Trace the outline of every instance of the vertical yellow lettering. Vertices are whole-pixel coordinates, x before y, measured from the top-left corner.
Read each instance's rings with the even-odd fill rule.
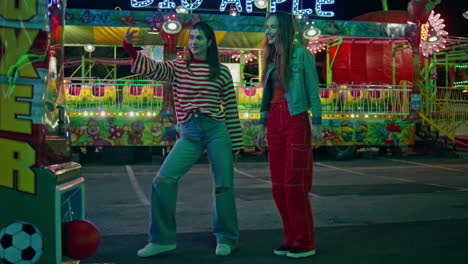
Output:
[[[37,15],[37,1],[25,0],[2,0],[2,8],[0,8],[0,16],[4,17],[7,20],[26,21],[32,18]]]
[[[24,29],[20,30],[17,35],[14,28],[0,28],[2,35],[0,35],[3,47],[6,49],[1,59],[0,64],[0,75],[6,75],[13,65],[19,72],[18,77],[33,78],[39,78],[38,74],[28,58],[21,56],[28,54],[31,47],[39,32],[39,30],[35,29]],[[13,70],[10,75],[15,72]]]
[[[17,115],[31,116],[31,103],[17,100],[19,98],[32,98],[33,87],[30,85],[16,85],[11,95],[6,99],[4,92],[8,90],[9,86],[8,84],[0,83],[0,130],[5,131],[27,134],[29,135],[32,134],[32,120],[21,119],[17,118]]]
[[[30,168],[35,162],[35,158],[36,154],[35,151],[28,143],[0,138],[0,148],[2,152],[0,156],[0,186],[2,186],[24,192],[34,194],[36,193],[36,177],[34,171]]]

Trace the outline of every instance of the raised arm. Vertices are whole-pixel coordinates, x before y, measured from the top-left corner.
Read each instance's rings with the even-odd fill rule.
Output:
[[[149,78],[154,80],[161,81],[172,82],[174,73],[174,61],[171,60],[163,62],[158,62],[148,57],[137,51],[133,46],[138,40],[138,30],[132,30],[130,26],[126,31],[123,44],[123,48],[132,59],[131,72],[145,75]]]

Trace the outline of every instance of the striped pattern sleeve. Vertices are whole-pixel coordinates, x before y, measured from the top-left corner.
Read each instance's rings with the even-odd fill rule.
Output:
[[[225,65],[221,65],[221,69],[220,78],[222,82],[222,86],[221,95],[222,105],[224,109],[226,121],[226,125],[231,137],[233,150],[239,150],[244,148],[243,141],[242,131],[240,123],[235,91],[231,74],[229,70]]]
[[[138,51],[136,58],[132,61],[131,68],[131,72],[140,74],[145,75],[149,78],[157,81],[161,81],[172,82],[174,74],[175,69],[173,60],[170,60],[162,62],[158,62],[152,59],[151,59],[139,52]]]

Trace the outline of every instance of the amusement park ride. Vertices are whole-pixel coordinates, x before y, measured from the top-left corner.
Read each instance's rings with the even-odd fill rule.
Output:
[[[147,55],[156,59],[163,60],[184,56],[182,47],[186,45],[188,32],[185,28],[199,20],[208,21],[216,31],[222,62],[230,68],[235,81],[245,146],[263,149],[266,143],[256,141],[262,85],[257,81],[261,78],[258,68],[262,55],[261,49],[264,39],[263,28],[264,16],[218,15],[191,12],[177,13],[173,7],[165,12],[110,10],[68,9],[65,30],[65,42],[68,49],[77,49],[90,44],[96,51],[85,53],[80,60],[74,60],[75,68],[66,79],[65,89],[73,150],[81,152],[93,152],[96,148],[114,161],[131,162],[135,151],[144,147],[160,147],[173,145],[177,136],[177,130],[169,104],[162,98],[170,84],[154,82],[143,77],[122,73],[123,65],[131,63],[129,59],[113,56],[119,48],[127,26],[138,28],[141,37],[136,46],[140,46]],[[466,50],[465,39],[449,38],[439,15],[420,11],[416,1],[411,13],[404,11],[390,11],[395,17],[384,22],[368,22],[364,19],[349,21],[329,20],[329,15],[313,19],[298,15],[297,21],[300,27],[300,35],[307,40],[303,43],[316,55],[317,63],[322,65],[323,145],[329,153],[339,158],[352,157],[358,148],[380,147],[397,149],[402,146],[414,144],[417,139],[416,125],[421,119],[418,114],[423,114],[441,98],[435,98],[429,103],[426,95],[423,102],[421,96],[426,90],[419,87],[434,84],[431,78],[443,67],[430,66],[433,57],[457,50]],[[437,125],[441,120],[434,117],[423,118],[424,122],[454,140],[454,126]],[[444,100],[464,101],[457,89],[448,89]],[[446,71],[460,71],[467,58],[456,57],[455,67],[447,65]],[[444,78],[448,86],[459,78],[453,75],[440,75],[439,82]],[[463,115],[459,115],[452,123],[459,127],[465,125]],[[107,52],[108,58],[94,57],[98,52]],[[424,23],[406,23],[412,20],[419,21],[425,14]],[[108,70],[100,73],[96,70],[104,66]],[[303,9],[296,8],[291,11],[306,13]],[[233,4],[230,9],[237,12],[237,7]],[[160,2],[159,7],[164,8],[164,4]],[[145,1],[132,1],[139,4]]]
[[[0,203],[0,263],[75,263],[92,255],[99,245],[99,230],[85,218],[84,195],[84,180],[80,172],[81,165],[72,161],[72,151],[100,151],[114,160],[128,163],[141,148],[164,148],[174,144],[178,137],[172,109],[170,84],[152,81],[128,72],[130,58],[117,56],[127,26],[139,29],[141,38],[136,45],[154,59],[165,60],[183,56],[182,48],[188,41],[187,27],[200,20],[209,22],[215,30],[222,62],[230,68],[234,77],[245,146],[264,149],[266,143],[256,139],[262,88],[259,71],[262,55],[264,16],[218,15],[191,12],[196,8],[183,1],[183,7],[191,7],[192,11],[177,13],[172,1],[160,1],[167,12],[80,9],[65,9],[65,0],[34,0],[28,1],[4,0],[0,14],[0,200],[5,202]],[[323,107],[323,146],[338,158],[353,155],[357,148],[411,146],[418,140],[432,139],[435,145],[440,145],[442,137],[451,147],[458,136],[467,136],[468,39],[449,37],[439,15],[420,7],[429,0],[412,1],[402,19],[369,22],[364,18],[348,21],[331,20],[320,8],[315,7],[316,19],[298,16],[299,34],[307,39],[298,41],[316,55],[317,64],[322,68],[320,93]],[[222,1],[233,3],[228,9],[234,13],[240,11],[236,1]],[[257,1],[245,1],[246,10],[259,6]],[[80,58],[72,59],[73,52],[84,47]],[[101,51],[110,55],[106,57],[96,57]],[[301,11],[307,12],[296,6],[292,13]],[[316,1],[330,4],[335,1]]]

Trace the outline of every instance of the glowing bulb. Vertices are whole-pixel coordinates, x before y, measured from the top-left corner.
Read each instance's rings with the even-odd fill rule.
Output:
[[[257,8],[261,9],[265,9],[267,6],[267,1],[263,0],[258,0],[254,2],[254,4]]]
[[[166,21],[163,25],[163,29],[166,33],[171,34],[176,34],[180,32],[182,28],[181,24],[179,22],[175,21]]]
[[[429,36],[428,42],[433,43],[434,43],[440,40],[441,39],[437,36],[431,36],[430,38]]]
[[[316,37],[320,36],[321,32],[319,29],[312,27],[310,28],[303,33],[303,36],[308,39],[318,38]]]
[[[87,44],[89,45],[86,45],[84,46],[84,50],[88,52],[93,52],[95,50],[95,46],[93,45]]]
[[[188,9],[183,6],[184,5],[180,5],[176,8],[176,12],[179,13],[184,14],[188,13]]]

